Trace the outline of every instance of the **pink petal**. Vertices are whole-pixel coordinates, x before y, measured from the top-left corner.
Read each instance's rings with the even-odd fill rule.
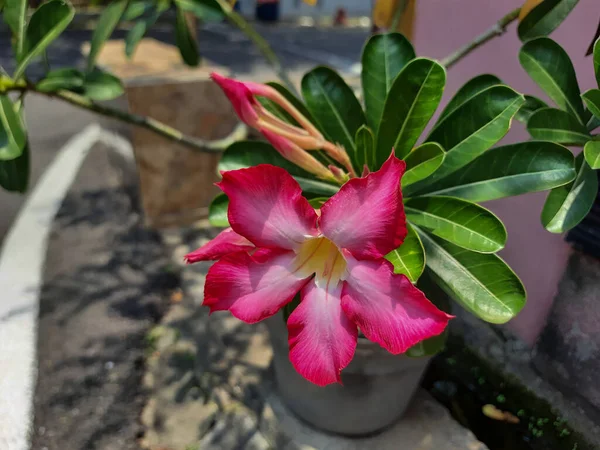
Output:
[[[393,273],[393,266],[387,260],[373,261],[357,261],[350,257],[346,257],[348,274],[342,291],[342,307],[348,318],[354,322],[368,339],[379,344],[393,354],[401,354],[420,341],[442,333],[452,317],[439,309],[430,302],[421,291],[414,287],[406,276]]]
[[[407,233],[400,183],[406,164],[392,155],[378,171],[370,173],[366,177],[351,179],[332,197],[321,207],[320,228],[325,236],[334,242],[338,247],[347,249],[358,259],[379,259],[401,245]]]
[[[353,357],[357,341],[357,327],[349,321],[342,310],[340,301],[341,285],[319,287],[314,282],[310,282],[302,291],[302,299],[299,305],[290,316],[287,323],[289,334],[290,360],[297,371],[308,380],[320,386],[336,382],[341,382],[340,371],[347,366]]]
[[[308,282],[309,278],[301,278],[292,272],[292,262],[296,256],[293,252],[259,249],[257,259],[244,252],[233,253],[225,256],[211,267],[207,275],[205,286],[205,298],[203,304],[209,307],[211,312],[224,310],[228,310],[237,318],[248,323],[254,323],[271,316],[287,303],[292,300],[296,293]]]
[[[239,251],[249,251],[255,248],[253,244],[245,238],[234,232],[231,228],[227,228],[220,233],[213,239],[209,242],[196,250],[187,254],[184,258],[189,265],[200,261],[215,260],[219,259],[227,254]]]
[[[302,195],[300,186],[284,169],[270,165],[263,164],[250,168],[224,172],[222,181],[217,184],[230,199],[228,216],[232,229],[259,247],[290,249],[295,249],[309,236],[315,236],[319,233],[316,228],[317,215],[306,199]]]
[[[215,72],[211,73],[211,77],[221,88],[231,103],[240,119],[249,126],[253,127],[257,127],[258,115],[254,107],[259,104],[248,87],[243,83],[236,80],[224,77]]]

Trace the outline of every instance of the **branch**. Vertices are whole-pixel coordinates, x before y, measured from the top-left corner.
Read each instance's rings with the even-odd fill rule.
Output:
[[[489,29],[478,36],[472,41],[445,58],[440,63],[447,68],[451,67],[464,57],[474,50],[495,37],[502,35],[506,30],[507,26],[518,18],[521,9],[520,7],[513,10],[500,19],[500,20]]]
[[[11,85],[1,86],[0,93],[15,91],[23,93],[34,92],[51,98],[55,98],[95,113],[149,130],[170,140],[184,145],[198,151],[209,153],[220,153],[237,140],[244,139],[247,135],[247,127],[243,124],[237,125],[233,132],[225,138],[216,140],[204,140],[185,135],[177,129],[152,118],[129,113],[97,103],[81,95],[65,90],[50,93],[37,91],[35,86],[22,83],[15,83]]]
[[[268,42],[239,14],[231,7],[230,3],[225,0],[216,0],[225,14],[228,20],[247,36],[256,46],[262,53],[265,58],[271,65],[281,80],[288,88],[292,92],[296,95],[298,94],[296,89],[279,59],[272,49]]]

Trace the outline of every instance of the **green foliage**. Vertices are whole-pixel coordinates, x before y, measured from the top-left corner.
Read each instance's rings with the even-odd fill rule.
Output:
[[[133,2],[123,16],[123,20],[128,20],[128,16],[127,12],[131,9],[134,3],[141,3],[143,17],[138,20],[129,31],[125,40],[125,53],[128,58],[132,57],[138,44],[147,32],[156,22],[162,14],[168,8],[169,4],[168,2],[160,2],[156,4],[148,1]]]
[[[373,132],[365,124],[357,131],[355,140],[356,150],[355,159],[357,168],[360,170],[366,166],[368,168],[375,168],[375,145]]]
[[[229,227],[228,214],[227,216],[228,204],[229,204],[227,196],[224,194],[218,194],[211,203],[209,207],[209,220],[212,226],[219,227]]]
[[[214,0],[175,0],[175,3],[179,9],[192,13],[201,20],[208,22],[217,22],[222,20],[225,16],[223,11],[218,2]]]
[[[600,141],[588,141],[585,145],[584,149],[584,153],[585,159],[592,169],[600,169]]]
[[[16,158],[9,160],[0,160],[0,186],[10,192],[24,193],[27,189],[30,173],[30,155],[29,146],[27,143],[21,154]]]
[[[0,95],[0,161],[5,160],[13,160],[21,155],[27,143],[27,136],[20,116],[13,103],[7,95]]]
[[[418,235],[409,223],[407,225],[407,235],[401,246],[386,255],[386,259],[393,264],[395,273],[406,275],[414,284],[418,281],[424,270],[425,266],[425,255],[422,243]]]
[[[87,70],[91,72],[95,66],[97,58],[99,55],[101,50],[105,43],[110,37],[120,21],[129,3],[129,0],[115,0],[106,6],[99,19],[91,39],[91,45],[87,65]]]
[[[362,84],[367,120],[370,127],[376,131],[381,119],[386,98],[396,77],[408,62],[416,57],[412,44],[400,33],[375,34],[367,41],[362,54]]]
[[[591,137],[586,128],[578,119],[569,112],[553,108],[542,108],[532,114],[527,123],[527,130],[534,139],[546,140],[569,145],[584,145]]]
[[[600,119],[600,89],[591,89],[582,94],[582,97],[587,107],[594,116]]]
[[[516,115],[516,119],[526,124],[531,115],[538,110],[549,106],[545,102],[538,98],[530,95],[525,95],[525,101],[519,110]]]
[[[384,106],[382,118],[378,128],[376,151],[377,167],[384,163],[393,148],[398,158],[402,158],[409,153],[437,108],[443,93],[446,77],[445,69],[434,61],[423,58],[417,58],[408,63],[396,78],[392,85]]]
[[[177,7],[175,27],[176,44],[185,63],[190,66],[197,66],[200,61],[198,46],[195,29],[190,29],[190,24],[186,21],[185,12],[181,9]]]
[[[402,187],[405,188],[410,185],[427,178],[439,168],[443,162],[445,157],[445,153],[442,147],[438,144],[434,142],[429,142],[421,145],[412,150],[404,159],[406,163],[406,171],[402,178]]]
[[[580,0],[544,0],[531,11],[527,15],[521,22],[518,27],[518,34],[521,40],[526,41],[534,38],[548,35],[558,27]]]

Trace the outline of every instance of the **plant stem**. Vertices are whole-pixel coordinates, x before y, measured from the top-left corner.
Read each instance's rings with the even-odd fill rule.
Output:
[[[442,60],[441,64],[447,68],[451,67],[464,57],[474,50],[495,37],[502,35],[505,31],[508,25],[517,19],[521,8],[520,7],[513,10],[500,19],[499,21],[490,28],[478,36],[472,41],[459,49]]]
[[[3,94],[11,91],[15,91],[23,93],[30,92],[34,92],[51,98],[55,98],[98,114],[149,130],[170,140],[184,145],[198,151],[209,153],[220,153],[237,140],[244,139],[247,135],[247,127],[242,124],[238,125],[230,135],[222,139],[216,140],[204,140],[185,135],[178,130],[170,126],[152,118],[129,113],[122,110],[106,106],[95,102],[81,95],[68,91],[63,90],[51,93],[37,91],[33,85],[26,85],[14,83],[12,86],[4,86],[0,91]]]
[[[290,91],[297,95],[299,95],[294,85],[290,79],[285,69],[267,41],[239,14],[231,7],[230,3],[225,0],[216,0],[226,15],[227,19],[248,37],[262,53],[265,58],[271,65],[280,79]]]
[[[394,12],[394,14],[390,27],[390,31],[394,32],[395,31],[399,31],[398,28],[403,14],[405,9],[406,9],[406,0],[398,0],[398,3]]]

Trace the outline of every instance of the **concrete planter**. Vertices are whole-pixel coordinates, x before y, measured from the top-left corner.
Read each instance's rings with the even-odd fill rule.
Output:
[[[365,435],[380,431],[397,421],[404,413],[417,389],[431,358],[411,358],[401,355],[392,355],[379,346],[363,338],[359,339],[354,359],[342,373],[343,386],[338,384],[320,387],[309,382],[297,373],[289,360],[286,324],[280,314],[266,320],[273,348],[273,363],[280,396],[287,406],[302,419],[322,430],[345,435]]]

